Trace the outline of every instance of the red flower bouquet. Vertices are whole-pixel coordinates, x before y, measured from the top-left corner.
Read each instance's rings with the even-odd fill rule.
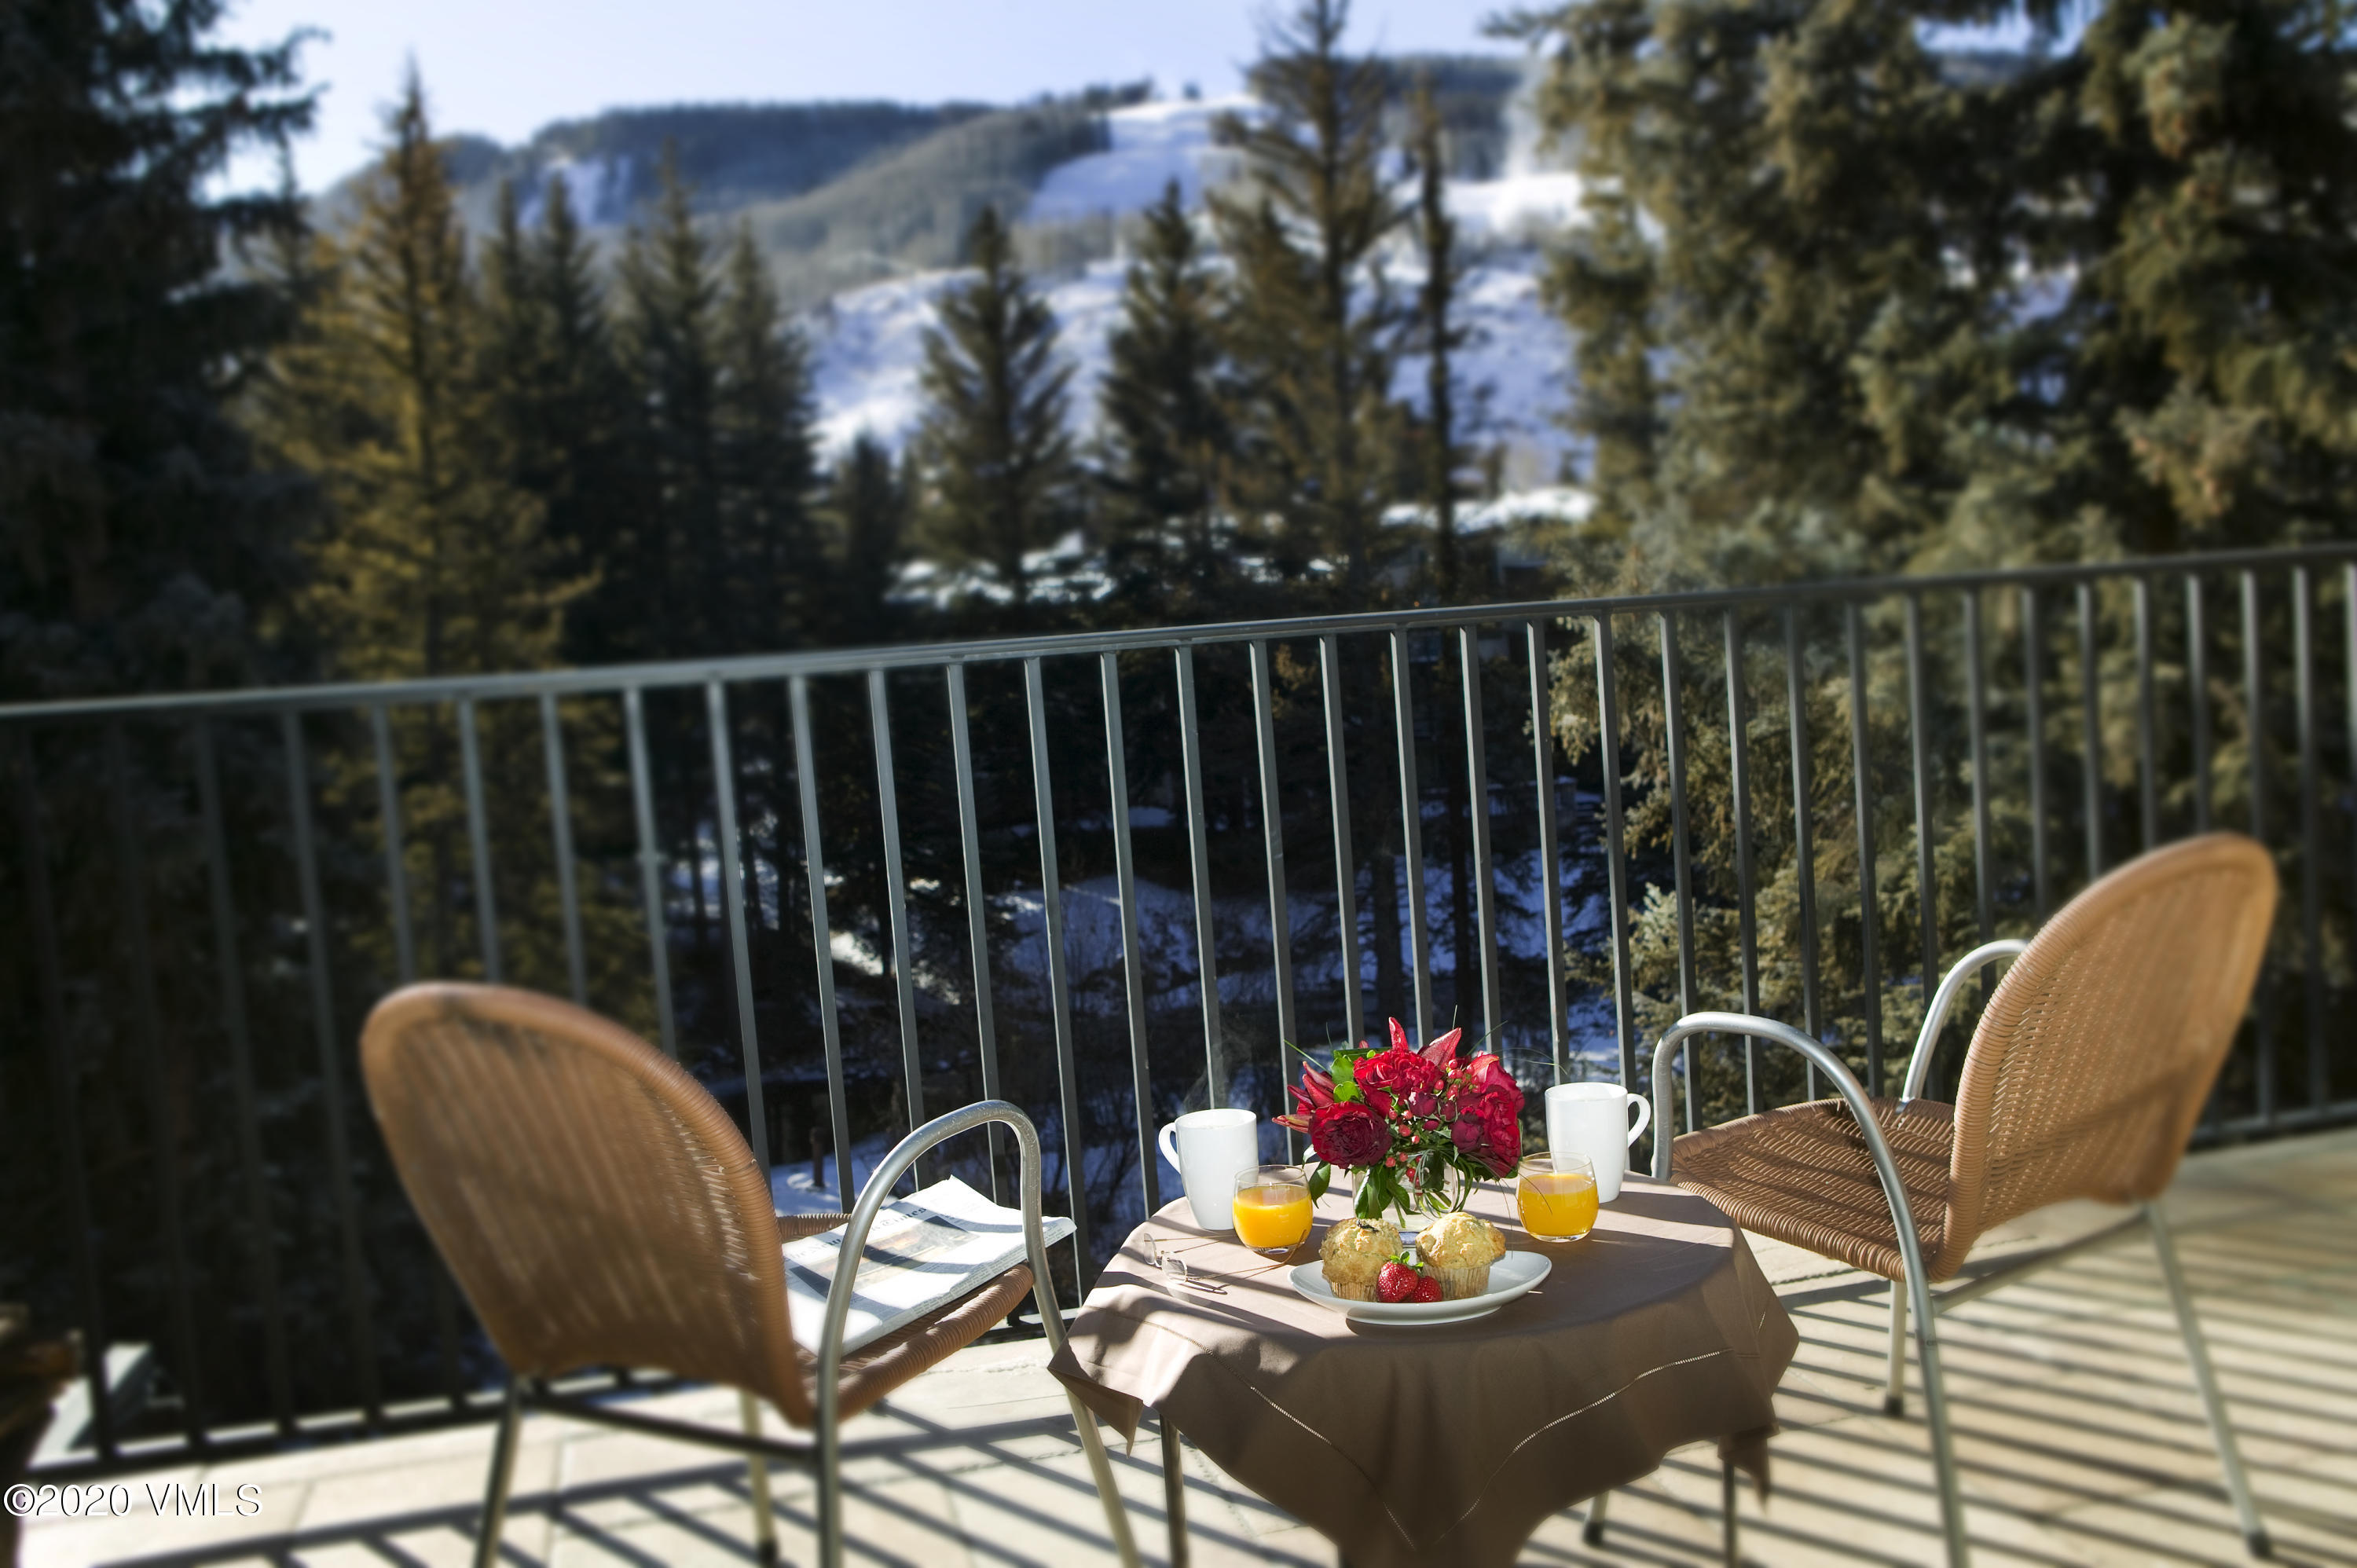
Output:
[[[1479,1181],[1511,1175],[1520,1160],[1523,1092],[1494,1053],[1457,1060],[1462,1031],[1453,1029],[1417,1050],[1395,1018],[1390,1022],[1391,1047],[1337,1050],[1330,1069],[1308,1065],[1294,1092],[1295,1109],[1275,1121],[1307,1134],[1311,1147],[1311,1196],[1323,1196],[1337,1168],[1352,1172],[1357,1179],[1356,1213],[1372,1219],[1386,1210],[1436,1214],[1461,1208]]]

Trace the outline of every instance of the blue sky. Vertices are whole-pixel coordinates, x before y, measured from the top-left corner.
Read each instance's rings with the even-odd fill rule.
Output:
[[[408,57],[419,62],[437,127],[518,142],[544,123],[613,107],[679,102],[856,99],[1018,101],[1039,92],[1150,75],[1171,95],[1190,81],[1211,93],[1233,88],[1266,8],[1256,0],[245,0],[233,5],[225,35],[239,42],[270,41],[306,26],[328,34],[305,50],[306,76],[324,88],[317,130],[296,147],[297,174],[308,188],[329,183],[367,159]],[[1353,12],[1353,42],[1387,50],[1498,50],[1508,47],[1480,34],[1497,0],[1360,0]]]

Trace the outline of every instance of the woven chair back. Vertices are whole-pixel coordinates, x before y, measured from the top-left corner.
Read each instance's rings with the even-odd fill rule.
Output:
[[[2268,853],[2244,835],[2215,832],[2152,851],[2096,881],[2050,920],[2006,973],[1975,1033],[1955,1100],[1949,1217],[1935,1279],[1953,1270],[1982,1230],[2048,1204],[2081,1197],[2124,1203],[2156,1198],[2169,1184],[2246,1008],[2268,939],[2278,887]]]
[[[369,1016],[361,1054],[370,1101],[414,1209],[513,1374],[551,1377],[588,1364],[661,1368],[688,1379],[730,1384],[770,1399],[793,1424],[811,1424],[807,1376],[790,1328],[778,1231],[769,1191],[748,1147],[724,1109],[677,1065],[622,1026],[545,995],[502,987],[436,983],[408,987],[384,999]]]

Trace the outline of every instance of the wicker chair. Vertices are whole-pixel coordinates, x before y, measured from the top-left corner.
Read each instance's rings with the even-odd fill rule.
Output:
[[[1706,1012],[1682,1018],[1654,1051],[1654,1126],[1669,1127],[1676,1046],[1696,1033],[1747,1035],[1792,1047],[1830,1079],[1839,1097],[1782,1108],[1656,1144],[1655,1174],[1708,1196],[1744,1228],[1824,1253],[1892,1281],[1888,1410],[1902,1409],[1906,1325],[1910,1295],[1949,1563],[1966,1563],[1965,1534],[1937,1353],[1935,1314],[2058,1261],[2142,1229],[2155,1246],[2243,1533],[2254,1556],[2269,1550],[2159,1203],[2245,1011],[2268,938],[2278,886],[2267,852],[2240,834],[2212,833],[2158,849],[2118,868],[2081,893],[2030,940],[1993,943],[1964,956],[1938,987],[1897,1101],[1868,1098],[1836,1055],[1796,1029],[1752,1015]],[[2044,1206],[2080,1197],[2135,1206],[2131,1216],[2077,1242],[2013,1261],[1936,1295],[1928,1287],[1956,1275],[1976,1239],[1994,1227]],[[1919,1099],[1947,1011],[1965,979],[2001,957],[2014,958],[1975,1032],[1953,1105]]]
[[[852,1215],[775,1216],[763,1173],[727,1113],[679,1066],[622,1027],[565,1002],[512,988],[443,983],[414,985],[385,998],[370,1015],[361,1054],[371,1102],[411,1201],[511,1372],[474,1560],[482,1568],[496,1562],[522,1412],[527,1402],[574,1417],[726,1448],[748,1455],[757,1546],[765,1563],[778,1552],[764,1458],[812,1464],[817,1472],[821,1563],[840,1563],[844,1543],[838,1423],[976,1338],[1032,1294],[1052,1349],[1061,1347],[1062,1322],[1047,1281],[1037,1132],[1015,1106],[988,1101],[933,1121],[901,1141],[871,1177]],[[990,1122],[1012,1127],[1020,1151],[1021,1197],[1029,1262],[850,1356],[841,1351],[855,1270],[836,1273],[816,1353],[792,1337],[780,1243],[848,1222],[847,1254],[856,1257],[895,1181],[927,1147]],[[543,1380],[589,1364],[654,1368],[739,1390],[742,1434],[575,1399],[549,1391]],[[1122,1562],[1135,1568],[1136,1556],[1096,1423],[1075,1399],[1071,1406]],[[760,1434],[759,1399],[815,1441],[789,1444]]]

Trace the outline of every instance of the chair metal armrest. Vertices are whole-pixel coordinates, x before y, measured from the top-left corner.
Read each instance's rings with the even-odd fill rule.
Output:
[[[1050,1289],[1041,1211],[1041,1157],[1038,1132],[1022,1110],[1005,1101],[983,1101],[931,1120],[907,1134],[877,1165],[854,1207],[845,1234],[836,1271],[831,1282],[817,1357],[817,1412],[823,1428],[832,1423],[837,1399],[844,1339],[858,1262],[873,1221],[891,1198],[893,1186],[919,1157],[943,1141],[990,1123],[1003,1123],[1013,1129],[1018,1147],[1020,1200],[1027,1255],[1039,1292]],[[1063,1348],[1061,1315],[1051,1311],[1043,1314],[1051,1355]]]
[[[1902,1103],[1920,1096],[1931,1067],[1933,1049],[1965,979],[1994,961],[2018,956],[2030,945],[2024,939],[2006,939],[1986,943],[1968,952],[1951,968],[1940,983],[1929,1006],[1904,1077],[1900,1098]]]
[[[1661,1120],[1673,1112],[1674,1047],[1695,1034],[1727,1034],[1763,1038],[1794,1048],[1829,1079],[1859,1126],[1889,1207],[1910,1292],[1918,1296],[1918,1310],[1929,1312],[1928,1288],[1911,1210],[1893,1156],[1867,1094],[1845,1063],[1821,1042],[1787,1025],[1760,1016],[1707,1011],[1684,1016],[1661,1037],[1653,1057],[1654,1125],[1658,1128],[1675,1124]],[[1656,1133],[1653,1176],[1667,1182],[1672,1176],[1672,1139]]]
[[[839,1408],[843,1342],[858,1262],[874,1220],[891,1197],[891,1188],[921,1155],[947,1139],[991,1123],[1004,1123],[1013,1131],[1018,1146],[1020,1202],[1027,1253],[1050,1357],[1061,1352],[1065,1342],[1062,1320],[1055,1306],[1042,1225],[1040,1144],[1036,1128],[1021,1109],[1005,1101],[983,1101],[930,1121],[902,1138],[876,1167],[853,1208],[830,1287],[817,1355],[816,1419],[822,1498],[822,1562],[842,1561],[842,1520],[839,1492],[840,1437]],[[1122,1553],[1125,1562],[1134,1561],[1134,1548]],[[1117,1530],[1118,1545],[1128,1544]]]

